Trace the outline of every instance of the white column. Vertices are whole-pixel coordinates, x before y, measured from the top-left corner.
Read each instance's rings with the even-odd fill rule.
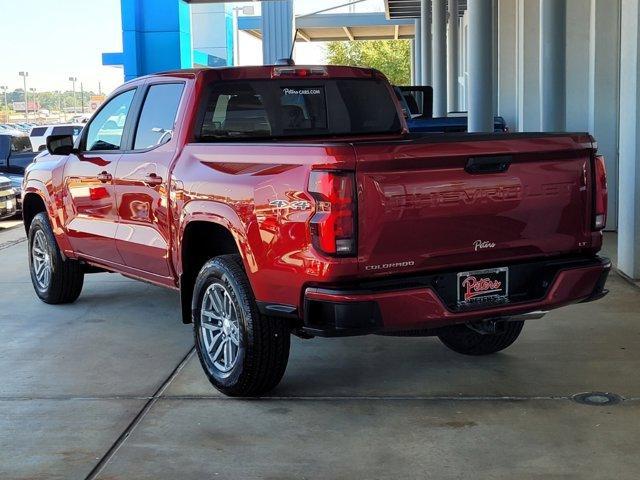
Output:
[[[460,96],[459,101],[460,109],[463,111],[468,111],[468,10],[465,10],[460,20],[459,39],[460,55],[459,72],[459,92]]]
[[[458,12],[458,0],[448,0],[449,10],[448,37],[447,53],[448,57],[447,69],[448,81],[447,93],[448,97],[448,111],[455,111],[459,110],[458,91],[459,59],[459,38],[458,27],[459,23]]]
[[[597,140],[599,153],[604,154],[608,176],[608,208],[607,229],[613,230],[617,229],[618,201],[618,130],[620,73],[620,0],[591,0],[589,80],[587,110],[588,130]],[[572,50],[568,50],[568,57],[574,54]],[[573,89],[573,84],[568,82],[572,87],[567,94]]]
[[[422,50],[422,37],[421,20],[416,18],[415,23],[414,46],[415,69],[414,72],[414,85],[422,85],[422,65],[423,61]]]
[[[540,125],[543,132],[562,131],[566,130],[566,0],[541,0],[540,21],[540,76],[541,94],[540,98],[541,120]]]
[[[496,78],[498,97],[497,113],[503,117],[511,131],[517,131],[518,107],[518,83],[517,26],[518,22],[517,13],[518,0],[498,0],[498,74]]]
[[[493,40],[493,0],[469,0],[468,4],[469,24],[469,32],[468,47],[469,63],[468,128],[469,132],[493,132]]]
[[[566,89],[566,130],[576,132],[589,131],[589,104],[590,58],[592,54],[590,44],[590,34],[591,0],[567,0],[566,55],[566,85],[571,87]],[[611,36],[611,31],[606,33]]]
[[[538,131],[540,127],[540,101],[539,48],[540,24],[539,20],[540,10],[540,0],[518,0],[518,96],[518,123],[517,128],[519,132],[530,131]]]
[[[493,18],[492,41],[492,47],[493,57],[492,61],[493,69],[493,93],[492,91],[493,109],[494,113],[498,112],[498,80],[499,74],[498,67],[499,69],[498,50],[498,27],[499,23],[498,18],[498,0],[493,0]]]
[[[621,37],[620,74],[620,119],[619,150],[620,154],[619,199],[618,254],[618,269],[631,278],[640,279],[640,109],[640,10],[638,0],[621,0]]]
[[[433,11],[432,22],[433,27],[432,50],[432,84],[434,92],[433,113],[434,117],[445,117],[447,114],[447,48],[446,35],[447,17],[446,0],[432,0]]]
[[[421,50],[422,56],[421,67],[421,81],[422,85],[431,85],[432,81],[431,70],[431,54],[432,48],[431,25],[431,0],[421,0]]]
[[[415,57],[415,40],[413,39],[411,40],[410,41],[410,81],[412,85],[416,85],[415,78],[415,64],[416,66]]]

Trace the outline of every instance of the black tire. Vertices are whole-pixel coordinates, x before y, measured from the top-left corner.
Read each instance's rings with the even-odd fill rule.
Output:
[[[513,344],[520,334],[523,328],[524,321],[512,321],[504,323],[503,329],[500,333],[490,334],[482,334],[472,329],[466,325],[456,325],[446,328],[438,335],[443,344],[452,350],[461,354],[478,356],[492,354],[503,350]]]
[[[209,380],[216,389],[228,396],[258,396],[271,390],[280,382],[287,366],[290,348],[290,329],[285,320],[264,316],[259,313],[249,282],[238,255],[224,255],[212,259],[203,266],[196,279],[193,295],[192,306],[195,344],[200,362]],[[239,343],[230,347],[236,351],[235,361],[230,361],[230,371],[224,371],[216,365],[216,358],[211,358],[220,347],[213,336],[219,334],[224,337],[219,342],[225,341],[223,331],[232,323],[214,320],[208,323],[219,332],[203,333],[201,308],[211,306],[211,295],[216,292],[223,295],[228,294],[234,308],[226,318],[234,320],[239,327]],[[233,333],[227,333],[230,342]],[[226,365],[226,346],[224,352]],[[232,350],[229,357],[233,358]]]
[[[50,224],[48,216],[44,211],[34,217],[30,225],[28,238],[29,256],[29,268],[32,282],[37,296],[44,302],[50,304],[62,304],[74,302],[79,296],[83,288],[84,274],[82,266],[78,261],[64,258],[59,249]],[[49,281],[44,284],[38,279],[34,263],[34,244],[38,236],[50,266]]]

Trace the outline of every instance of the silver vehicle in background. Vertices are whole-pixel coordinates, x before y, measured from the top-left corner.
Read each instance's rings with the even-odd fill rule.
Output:
[[[84,126],[83,124],[62,124],[58,125],[46,125],[33,127],[30,132],[29,136],[31,143],[31,147],[34,152],[39,152],[46,149],[46,137],[53,135],[69,135],[73,136],[74,141],[78,138]]]
[[[0,175],[0,220],[14,216],[17,210],[16,192],[9,178]]]

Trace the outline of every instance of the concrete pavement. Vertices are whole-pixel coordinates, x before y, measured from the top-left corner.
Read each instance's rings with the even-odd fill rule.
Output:
[[[519,341],[503,353],[484,358],[463,357],[449,351],[436,340],[380,337],[294,341],[289,367],[280,387],[268,399],[242,400],[224,398],[210,387],[191,351],[191,328],[180,323],[177,294],[109,274],[89,275],[78,303],[57,308],[40,303],[33,292],[26,267],[26,243],[5,243],[0,233],[0,337],[5,341],[0,352],[0,479],[61,478],[141,479],[262,478],[421,478],[578,479],[599,478],[636,479],[640,474],[638,451],[640,415],[640,291],[614,274],[609,283],[611,294],[600,302],[569,307],[527,324]],[[584,391],[610,391],[626,398],[620,405],[593,407],[576,404],[569,397]]]

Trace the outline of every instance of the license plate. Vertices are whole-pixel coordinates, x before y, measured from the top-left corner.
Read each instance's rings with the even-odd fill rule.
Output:
[[[502,268],[488,269],[475,271],[461,272],[457,274],[458,304],[466,306],[485,304],[504,303],[508,301],[508,267],[500,267]]]
[[[6,208],[7,210],[11,210],[13,207],[13,202],[12,200],[8,200],[6,203]]]

